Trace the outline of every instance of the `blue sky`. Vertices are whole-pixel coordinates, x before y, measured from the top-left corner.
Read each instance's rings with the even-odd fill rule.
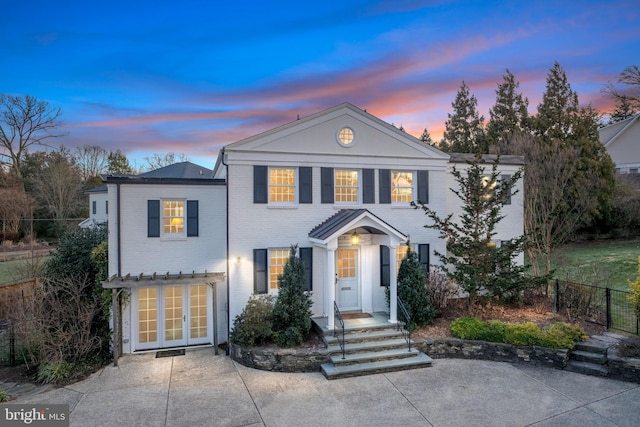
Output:
[[[604,113],[612,104],[600,89],[629,65],[640,64],[640,8],[637,1],[540,1],[528,2],[404,0],[372,1],[347,0],[316,2],[272,0],[235,2],[207,1],[115,1],[108,2],[23,0],[5,5],[0,16],[0,93],[35,96],[63,109],[65,137],[58,141],[71,148],[82,144],[99,145],[110,150],[120,149],[141,165],[150,153],[182,152],[195,162],[211,168],[221,146],[347,101],[418,136],[426,126],[435,139],[440,139],[453,99],[463,79],[478,99],[480,113],[486,117],[495,99],[495,90],[507,68],[514,73],[533,113],[541,99],[548,70],[558,60],[583,105],[590,103]]]

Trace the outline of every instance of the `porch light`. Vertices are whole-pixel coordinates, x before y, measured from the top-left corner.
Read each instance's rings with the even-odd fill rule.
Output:
[[[351,241],[352,245],[358,245],[360,242],[360,237],[356,230],[351,236]]]

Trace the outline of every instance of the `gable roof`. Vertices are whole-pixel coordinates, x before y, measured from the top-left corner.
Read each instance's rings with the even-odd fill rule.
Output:
[[[138,177],[143,178],[177,179],[179,178],[188,179],[208,179],[212,178],[213,171],[188,161],[173,164],[157,169],[138,175]]]
[[[314,228],[309,233],[309,238],[316,243],[325,243],[351,229],[357,227],[363,228],[368,232],[372,234],[390,234],[401,240],[406,240],[407,236],[395,228],[366,209],[342,209]]]
[[[83,191],[88,194],[91,193],[102,193],[102,192],[106,193],[108,190],[106,183],[105,185],[104,185],[87,190]]]
[[[619,137],[628,130],[635,121],[640,121],[640,113],[634,116],[621,121],[606,126],[598,130],[600,142],[606,147],[612,143]]]

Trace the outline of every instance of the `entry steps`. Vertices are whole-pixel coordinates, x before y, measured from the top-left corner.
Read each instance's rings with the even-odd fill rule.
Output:
[[[374,326],[345,328],[344,342],[345,350],[344,359],[338,338],[342,339],[342,331],[338,330],[338,336],[334,336],[332,331],[323,331],[323,338],[330,356],[330,362],[321,365],[321,370],[327,379],[333,379],[420,368],[432,366],[432,359],[412,346],[409,351],[408,344],[401,331],[396,330],[395,325],[378,325]]]
[[[615,334],[606,332],[602,335],[593,336],[585,342],[580,342],[576,343],[575,348],[570,354],[570,358],[565,369],[569,371],[588,375],[606,377],[609,375],[607,354],[609,347],[618,343],[621,337]]]

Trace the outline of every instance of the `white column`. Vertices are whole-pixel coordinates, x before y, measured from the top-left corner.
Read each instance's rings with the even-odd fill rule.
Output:
[[[328,308],[327,313],[327,328],[331,330],[334,328],[334,319],[335,321],[334,307],[336,291],[336,286],[335,250],[337,249],[337,241],[336,244],[327,246],[327,277],[325,289],[327,293]]]
[[[397,245],[395,246],[392,244],[389,251],[390,261],[390,315],[389,322],[394,324],[397,323],[397,285],[396,262],[396,253]]]

